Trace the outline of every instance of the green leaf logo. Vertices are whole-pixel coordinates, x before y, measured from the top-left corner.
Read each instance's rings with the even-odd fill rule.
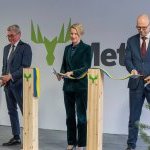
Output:
[[[93,76],[93,75],[90,74],[89,77],[90,81],[91,79],[93,84],[95,81],[96,80],[98,79],[98,75]]]
[[[61,30],[59,36],[54,37],[51,41],[46,37],[44,35],[44,39],[42,34],[43,33],[41,33],[39,25],[37,25],[37,33],[36,35],[35,28],[33,22],[32,20],[31,22],[31,39],[34,43],[39,44],[44,44],[45,47],[47,52],[46,60],[48,65],[51,65],[49,66],[53,65],[55,59],[54,52],[57,45],[58,44],[60,44],[68,42],[70,39],[70,31],[69,31],[71,24],[71,18],[70,20],[67,28],[66,35],[65,33],[65,29],[64,24],[62,25]]]
[[[28,83],[29,79],[30,77],[31,79],[31,74],[28,74],[28,75],[24,73],[24,77]]]

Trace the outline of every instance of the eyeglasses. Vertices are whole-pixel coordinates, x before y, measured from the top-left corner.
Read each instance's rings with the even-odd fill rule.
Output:
[[[136,26],[137,30],[142,30],[140,29],[145,30],[149,27],[149,24],[146,26]]]
[[[15,36],[20,34],[20,32],[16,32],[18,33],[8,33],[6,37],[10,38],[14,38]]]
[[[11,38],[14,38],[17,34],[10,34],[5,37]]]

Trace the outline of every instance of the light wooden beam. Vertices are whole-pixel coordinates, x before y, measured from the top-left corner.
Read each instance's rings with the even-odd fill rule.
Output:
[[[25,69],[23,69],[23,150],[38,150],[38,99],[33,96],[33,79],[34,81],[33,73],[33,69],[29,68]]]
[[[87,150],[102,150],[103,138],[103,126],[102,128],[103,122],[103,75],[101,74],[99,69],[89,69],[88,72],[88,100],[87,117]]]

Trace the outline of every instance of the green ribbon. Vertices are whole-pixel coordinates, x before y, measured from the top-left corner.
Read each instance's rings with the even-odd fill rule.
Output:
[[[110,78],[114,80],[124,80],[130,78],[138,78],[143,75],[137,75],[129,74],[125,76],[118,78],[117,78],[113,76],[107,71],[100,67],[98,68],[93,68],[95,69],[99,69],[106,75]],[[87,72],[83,73],[79,78],[71,77],[67,77],[70,79],[78,79],[76,80],[84,78],[87,74],[89,72]],[[94,84],[94,80],[98,79],[95,77],[89,76],[89,77],[92,81]]]

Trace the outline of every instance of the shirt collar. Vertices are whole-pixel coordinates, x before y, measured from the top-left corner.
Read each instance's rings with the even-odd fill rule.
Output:
[[[74,48],[74,49],[78,47],[81,42],[81,39],[80,42],[76,45],[74,47],[72,43],[72,48]]]
[[[145,37],[148,39],[150,39],[150,31]],[[142,38],[142,36],[139,37]]]
[[[16,48],[17,46],[20,41],[19,39],[14,45]]]

